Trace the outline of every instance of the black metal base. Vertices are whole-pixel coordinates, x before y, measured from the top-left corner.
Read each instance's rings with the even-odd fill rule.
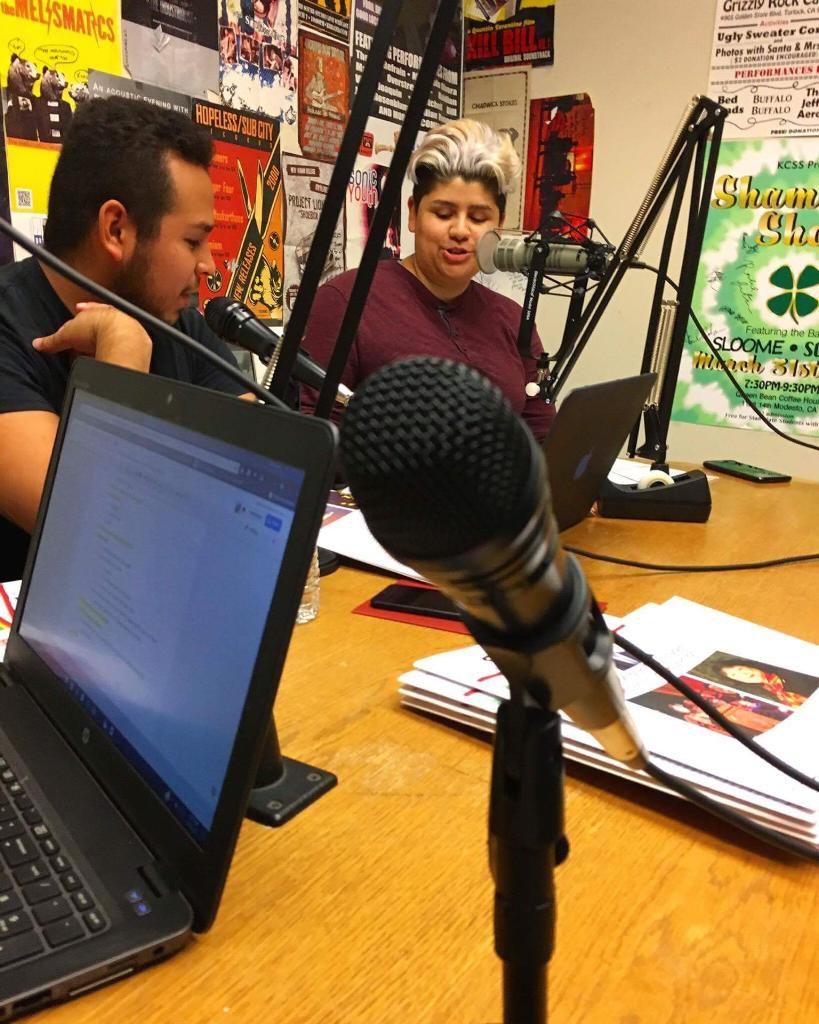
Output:
[[[605,480],[598,502],[599,512],[603,517],[684,522],[704,522],[708,520],[712,505],[710,491],[707,479],[701,471],[695,470],[674,479],[673,485],[664,485],[638,490],[637,485],[618,485]]]
[[[318,557],[320,576],[323,577],[329,575],[338,569],[340,565],[340,559],[337,554],[329,550],[318,546]]]
[[[275,782],[252,789],[245,817],[271,828],[281,826],[337,784],[337,777],[333,774],[282,755],[283,772]]]

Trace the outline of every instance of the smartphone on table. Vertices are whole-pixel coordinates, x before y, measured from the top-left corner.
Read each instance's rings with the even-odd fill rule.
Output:
[[[790,475],[758,467],[732,460],[706,460],[703,464],[705,468],[710,469],[757,483],[768,483],[787,482],[792,479]]]
[[[461,616],[456,605],[438,589],[419,587],[396,583],[388,586],[372,598],[370,603],[372,608],[416,615],[423,615],[442,619],[459,620]]]

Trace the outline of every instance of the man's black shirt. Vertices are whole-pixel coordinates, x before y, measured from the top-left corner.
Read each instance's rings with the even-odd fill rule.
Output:
[[[40,410],[61,414],[72,358],[66,353],[45,355],[36,351],[31,344],[34,338],[52,334],[73,316],[50,286],[37,260],[32,257],[0,269],[0,413]],[[147,330],[153,344],[150,373],[236,395],[248,390],[201,356],[161,333]],[[22,575],[29,538],[26,533],[0,515],[0,579],[15,579]],[[185,309],[180,316],[176,327],[234,365],[235,360],[227,345],[208,328],[203,318],[195,309]]]

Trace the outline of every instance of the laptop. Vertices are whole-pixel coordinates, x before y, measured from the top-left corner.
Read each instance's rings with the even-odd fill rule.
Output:
[[[649,393],[656,379],[652,372],[578,388],[571,392],[561,404],[543,446],[550,481],[553,510],[560,532],[578,523],[587,515],[596,500],[620,450],[633,426],[638,421]]]
[[[264,738],[333,472],[336,432],[328,423],[89,360],[78,360],[72,373],[0,680],[0,1021],[90,990],[169,956],[214,920]]]

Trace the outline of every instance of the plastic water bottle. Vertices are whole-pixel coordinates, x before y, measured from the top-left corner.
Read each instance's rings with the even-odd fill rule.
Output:
[[[318,613],[320,602],[320,577],[317,548],[315,548],[313,554],[296,620],[296,624],[303,624],[314,620]]]

